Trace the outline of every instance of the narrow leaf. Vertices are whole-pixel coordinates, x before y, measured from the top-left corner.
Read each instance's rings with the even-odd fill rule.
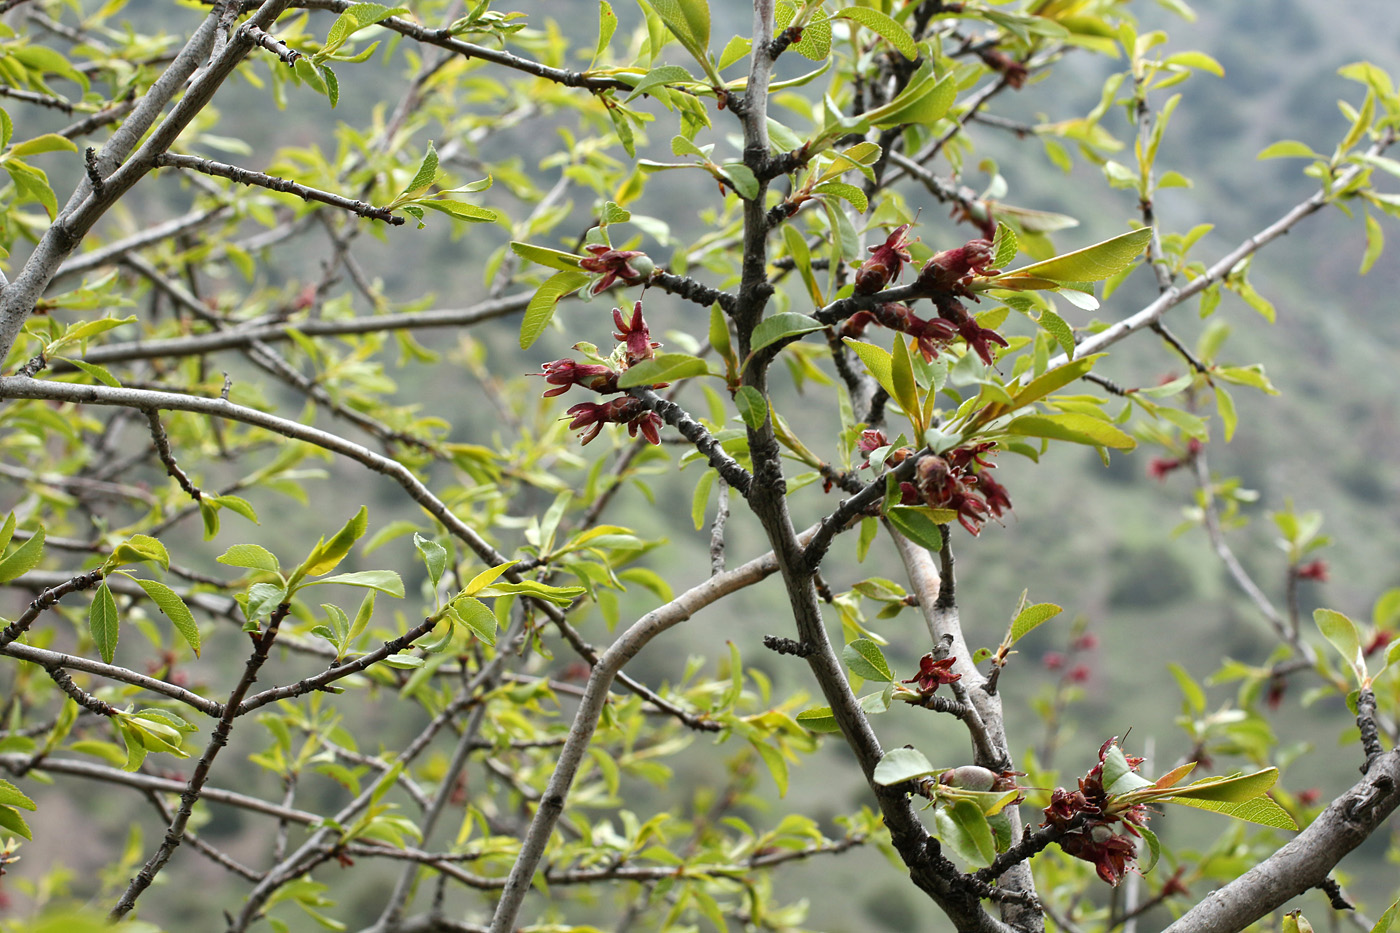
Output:
[[[137,579],[136,581],[160,610],[171,622],[173,626],[194,652],[197,657],[200,653],[201,640],[197,624],[190,610],[181,597],[171,588],[165,584],[155,580]]]
[[[117,608],[111,591],[105,580],[95,593],[89,612],[89,631],[101,656],[106,663],[112,663],[119,633],[119,622]]]

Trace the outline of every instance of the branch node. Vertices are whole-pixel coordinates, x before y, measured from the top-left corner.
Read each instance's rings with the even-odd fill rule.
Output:
[[[784,637],[772,635],[765,635],[762,640],[765,647],[781,655],[790,655],[802,658],[810,657],[816,650],[815,646],[808,643]]]

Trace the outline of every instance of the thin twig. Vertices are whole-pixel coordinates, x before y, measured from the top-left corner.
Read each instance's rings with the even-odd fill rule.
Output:
[[[154,157],[156,167],[172,167],[191,170],[226,178],[242,184],[294,195],[308,201],[322,203],[345,210],[365,218],[384,221],[392,225],[401,225],[406,222],[404,217],[393,214],[389,208],[375,206],[359,200],[312,188],[287,179],[195,156],[165,152]]]

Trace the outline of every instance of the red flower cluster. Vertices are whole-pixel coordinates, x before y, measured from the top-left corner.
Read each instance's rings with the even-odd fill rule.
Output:
[[[649,409],[638,399],[627,396],[601,404],[588,402],[572,406],[567,413],[572,419],[569,425],[570,429],[587,428],[580,435],[584,446],[597,437],[605,423],[627,424],[629,436],[635,437],[638,431],[652,444],[660,445],[659,430],[663,423],[659,415]]]
[[[654,271],[654,263],[644,252],[633,250],[617,250],[605,244],[589,244],[584,248],[592,255],[579,261],[579,267],[587,272],[602,275],[590,288],[590,294],[595,296],[606,290],[620,279],[625,285],[639,285]]]
[[[600,404],[591,402],[578,404],[568,410],[571,429],[585,428],[580,436],[584,445],[597,437],[605,423],[627,424],[629,435],[635,437],[638,431],[652,444],[660,444],[659,430],[663,423],[659,415],[649,409],[638,399],[628,396]],[[544,363],[542,372],[529,374],[544,376],[547,383],[554,387],[544,392],[544,397],[559,396],[575,384],[602,394],[621,392],[618,383],[621,372],[607,365],[582,363],[568,358]],[[638,300],[628,318],[620,308],[613,308],[613,319],[618,330],[613,335],[620,345],[611,360],[624,370],[654,356],[654,350],[661,345],[652,341]],[[662,388],[667,384],[661,383],[651,388]]]
[[[1116,737],[1104,743],[1099,752],[1099,763],[1078,781],[1078,789],[1073,791],[1057,788],[1053,791],[1050,804],[1044,810],[1046,819],[1042,826],[1068,827],[1072,821],[1084,814],[1090,816],[1088,820],[1059,839],[1061,849],[1074,857],[1094,863],[1099,877],[1112,885],[1118,884],[1136,854],[1135,837],[1140,836],[1135,827],[1144,825],[1149,817],[1146,805],[1139,804],[1109,813],[1109,799],[1102,782],[1104,760],[1108,750],[1116,744]],[[1135,771],[1145,759],[1125,755],[1128,765]],[[1120,823],[1124,832],[1116,832],[1115,823]]]
[[[965,280],[974,275],[991,275],[997,273],[991,266],[994,257],[991,240],[978,238],[970,241],[963,246],[935,254],[923,267],[917,280],[919,285],[933,291],[964,295],[969,295]]]
[[[901,681],[903,683],[916,683],[921,694],[925,697],[932,695],[942,685],[959,681],[962,675],[954,673],[950,670],[956,659],[952,657],[936,659],[931,651],[921,658],[919,672],[912,678]]]
[[[992,365],[994,353],[989,344],[994,343],[1002,347],[1008,347],[1008,341],[995,330],[981,327],[960,301],[950,295],[941,295],[934,298],[940,318],[952,325],[958,336],[962,337],[970,349],[976,352],[985,364]]]
[[[885,303],[872,310],[864,310],[857,312],[847,319],[840,332],[843,337],[859,338],[869,324],[874,323],[917,338],[919,350],[925,360],[931,362],[951,339],[958,334],[958,328],[950,322],[940,319],[923,320],[905,305],[897,303]]]
[[[873,255],[856,272],[854,280],[854,294],[863,295],[875,294],[883,289],[898,276],[904,263],[912,260],[907,248],[910,224],[904,224],[894,229],[883,244],[869,248]]]
[[[543,372],[529,375],[543,375],[547,383],[556,387],[543,393],[543,397],[552,397],[564,394],[572,385],[579,385],[601,394],[607,394],[621,391],[617,386],[619,374],[607,366],[596,364],[581,364],[571,359],[561,359],[543,364]]]
[[[613,319],[619,331],[612,336],[626,347],[626,365],[631,366],[654,356],[654,349],[662,345],[650,340],[649,329],[643,318],[641,301],[636,301],[630,319],[626,318],[620,308],[613,308]]]
[[[973,535],[979,534],[981,525],[991,517],[999,518],[1012,507],[1008,491],[989,474],[995,466],[981,457],[996,446],[993,441],[950,450],[945,456],[929,455],[917,463],[914,483],[902,483],[904,504],[925,504],[934,508],[949,509],[957,512],[959,522]]]

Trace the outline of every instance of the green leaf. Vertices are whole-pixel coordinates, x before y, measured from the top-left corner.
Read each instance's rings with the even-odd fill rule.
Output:
[[[1059,283],[1083,283],[1101,281],[1125,269],[1141,256],[1152,237],[1153,229],[1144,227],[1078,250],[991,277],[985,281],[992,287],[1010,287],[1016,278],[1043,279]]]
[[[181,597],[168,585],[155,580],[135,579],[147,595],[170,620],[173,626],[194,652],[197,657],[200,653],[201,642],[198,626],[190,610]]]
[[[557,273],[541,285],[531,300],[523,318],[519,343],[520,349],[527,349],[539,338],[551,321],[558,302],[587,284],[590,278],[588,274],[575,270],[564,270]]]
[[[832,14],[832,19],[848,19],[867,27],[892,44],[906,59],[913,61],[918,58],[918,48],[912,35],[899,23],[889,16],[870,7],[852,7]]]
[[[439,160],[433,142],[429,141],[425,155],[412,180],[403,191],[403,195],[410,195],[429,187],[436,179]]]
[[[164,545],[158,540],[150,536],[137,534],[117,546],[106,564],[107,569],[114,569],[126,564],[150,561],[159,565],[165,570],[169,570],[169,555]]]
[[[707,0],[652,0],[652,6],[668,28],[692,54],[699,58],[708,50],[711,27],[710,11]]]
[[[815,195],[825,195],[837,197],[849,202],[858,213],[865,213],[869,205],[868,199],[864,191],[856,186],[840,182],[830,181],[818,185],[812,189]]]
[[[540,265],[566,271],[577,270],[583,257],[574,254],[547,248],[520,241],[511,241],[510,246],[513,252],[530,262]]]
[[[229,566],[276,573],[280,571],[280,565],[276,556],[265,548],[254,544],[237,544],[229,547],[216,561]]]
[[[348,554],[355,541],[362,537],[367,528],[367,507],[361,506],[357,513],[327,542],[322,539],[294,574],[293,582],[304,576],[319,576],[335,568]]]
[[[1073,412],[1039,415],[1025,415],[1013,420],[1006,428],[1007,434],[1063,440],[1088,445],[1130,450],[1137,446],[1134,439],[1108,422],[1090,415]]]
[[[1015,393],[1014,398],[1014,408],[1018,409],[1042,398],[1080,379],[1092,369],[1095,363],[1106,354],[1093,354],[1069,362],[1044,373]]]
[[[796,721],[802,726],[810,731],[818,733],[838,733],[840,728],[830,707],[823,706],[804,710],[797,714]]]
[[[456,219],[474,223],[491,223],[500,220],[499,215],[493,210],[457,200],[440,198],[416,201],[419,205],[451,216]]]
[[[618,23],[618,19],[608,0],[599,0],[599,35],[593,59],[594,64],[602,56],[616,30]]]
[[[432,585],[436,586],[445,571],[448,556],[447,551],[442,545],[415,532],[413,538],[415,547],[424,561]]]
[[[1002,221],[997,221],[996,231],[992,249],[994,256],[991,264],[993,268],[1003,268],[1014,260],[1019,251],[1018,240],[1014,230]]]
[[[1366,677],[1366,667],[1362,645],[1358,629],[1349,617],[1334,610],[1320,608],[1314,611],[1314,620],[1323,635],[1341,655],[1343,662],[1349,666],[1359,681],[1364,681]]]
[[[5,806],[0,806],[0,830],[19,836],[27,840],[32,840],[32,835],[28,825],[21,814],[11,807]]]
[[[780,797],[785,797],[788,788],[789,780],[787,761],[781,750],[765,743],[754,740],[750,742],[764,762],[774,780]]]
[[[1222,385],[1214,385],[1214,393],[1217,405],[1217,411],[1220,417],[1225,442],[1232,440],[1238,422],[1238,418],[1232,397]]]
[[[755,387],[745,385],[741,387],[735,395],[735,402],[742,419],[747,426],[756,430],[762,427],[768,416],[768,406],[762,394]]]
[[[658,87],[680,82],[693,83],[696,79],[687,70],[679,66],[671,65],[665,65],[648,71],[633,88],[631,92],[623,102],[626,103]]]
[[[414,655],[402,653],[398,653],[384,658],[381,663],[393,668],[400,669],[415,669],[423,667],[425,663],[424,659]]]
[[[893,397],[896,393],[892,375],[892,358],[890,353],[875,345],[847,337],[842,340],[856,352],[872,376],[882,388]]]
[[[843,660],[854,674],[868,680],[886,683],[893,682],[893,675],[879,646],[869,639],[861,638],[846,645],[843,650]]]
[[[1164,802],[1173,803],[1218,813],[1238,819],[1284,830],[1295,830],[1299,828],[1291,815],[1268,796],[1262,795],[1251,799],[1240,802],[1175,797],[1165,798]]]
[[[0,583],[7,583],[35,568],[42,558],[45,536],[42,524],[35,531],[29,539],[0,561]]]
[[[739,162],[728,162],[718,166],[718,171],[721,176],[730,182],[736,192],[745,200],[753,200],[758,196],[760,188],[759,183],[752,170],[746,164]]]
[[[908,539],[932,552],[936,553],[941,550],[943,542],[941,532],[937,524],[921,507],[895,506],[886,510],[885,516],[895,528]]]
[[[1322,159],[1321,155],[1315,152],[1308,146],[1301,142],[1293,140],[1283,140],[1271,144],[1258,154],[1257,159],[1262,160],[1285,157],[1300,157],[1314,159]]]
[[[354,3],[342,13],[332,25],[321,54],[328,55],[340,48],[351,35],[390,16],[394,16],[409,12],[407,7],[387,7],[373,3]]]
[[[673,382],[692,377],[710,374],[708,364],[701,358],[682,353],[664,353],[643,361],[629,368],[621,374],[618,380],[618,388],[625,388],[644,386],[648,387],[661,383]]]
[[[895,390],[893,397],[913,423],[916,435],[923,430],[922,411],[909,348],[902,334],[895,334],[891,364],[891,377]]]
[[[1176,680],[1188,707],[1198,715],[1204,712],[1207,699],[1202,689],[1183,667],[1173,662],[1168,664],[1168,668]]]
[[[372,570],[339,574],[316,580],[304,585],[309,586],[329,584],[340,584],[371,589],[401,598],[405,595],[404,585],[396,572],[385,570]]]
[[[3,553],[8,546],[12,539],[17,523],[15,512],[11,511],[6,517],[3,525],[0,525],[0,553]]]
[[[96,591],[89,611],[89,631],[104,662],[112,663],[119,634],[119,621],[116,603],[108,584],[104,581]]]
[[[1384,244],[1384,232],[1379,221],[1369,211],[1365,213],[1366,248],[1359,271],[1360,275],[1366,275],[1383,252]]]
[[[516,583],[496,583],[482,591],[479,595],[486,597],[505,595],[523,595],[547,601],[557,605],[567,607],[576,599],[586,594],[586,589],[581,586],[553,586],[527,580]]]
[[[121,382],[109,370],[100,365],[77,359],[64,357],[57,357],[62,361],[75,367],[102,384],[112,387],[121,387]]]
[[[47,133],[15,144],[7,153],[7,157],[20,157],[55,151],[67,151],[76,153],[79,149],[72,140],[55,133]]]
[[[982,867],[988,865],[996,856],[996,843],[986,817],[976,804],[967,800],[959,800],[949,805],[938,807],[935,812],[935,823],[938,838],[972,866]]]
[[[496,617],[489,607],[476,598],[468,596],[454,601],[451,608],[456,615],[480,640],[489,645],[495,646],[498,624]]]
[[[0,779],[0,805],[25,809],[31,811],[37,811],[37,805],[16,786],[6,780]]]
[[[885,786],[893,785],[908,780],[932,774],[936,769],[920,751],[910,748],[894,748],[884,754],[873,773],[872,779],[875,783]]]
[[[465,596],[472,596],[491,586],[503,574],[516,564],[519,560],[512,560],[480,572],[465,586],[460,595]]]
[[[903,91],[892,101],[863,115],[864,119],[871,124],[883,129],[906,125],[930,125],[943,118],[956,100],[957,84],[955,73],[951,71],[940,80],[934,80],[931,65],[926,65],[919,70]]]
[[[1045,622],[1058,615],[1063,611],[1061,606],[1051,603],[1040,603],[1028,606],[1019,612],[1012,623],[1010,631],[1010,643],[1014,643]]]
[[[762,319],[751,333],[751,352],[755,354],[774,343],[789,337],[800,335],[822,329],[824,325],[809,316],[795,312],[781,312]]]
[[[1241,803],[1263,796],[1278,780],[1278,768],[1267,768],[1250,774],[1206,778],[1183,787],[1169,788],[1151,793],[1148,797],[1152,799],[1167,798],[1170,802],[1197,801],[1208,801],[1224,803]]]

